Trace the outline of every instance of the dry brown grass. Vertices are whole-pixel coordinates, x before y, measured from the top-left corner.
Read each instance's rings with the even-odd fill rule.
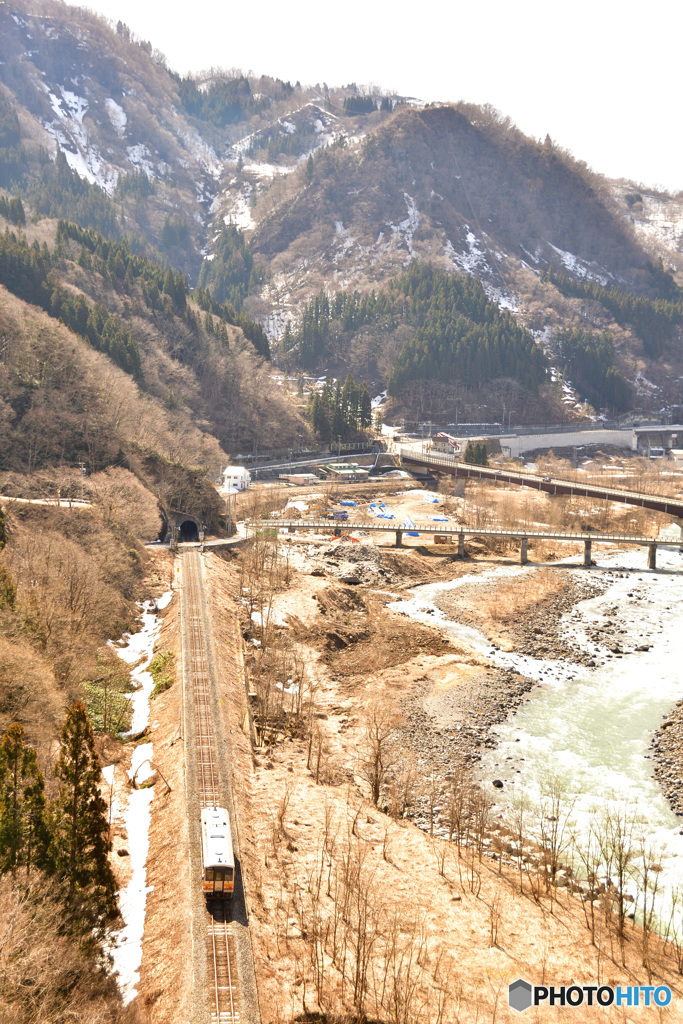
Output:
[[[123,1008],[115,982],[104,970],[105,961],[99,962],[88,956],[75,939],[59,933],[62,922],[61,907],[44,896],[44,878],[38,873],[27,887],[22,878],[14,884],[9,876],[0,877],[0,1020],[6,1024],[136,1024],[138,1019],[135,1010]]]
[[[318,708],[314,746],[322,755],[322,771],[305,738],[288,740],[241,759],[237,786],[248,793],[248,814],[240,818],[244,873],[249,885],[250,917],[263,1019],[278,1024],[290,1024],[300,1013],[323,1010],[331,1021],[362,1008],[370,1019],[451,1024],[511,1022],[514,1015],[507,1007],[507,984],[519,977],[563,983],[572,978],[609,984],[652,983],[642,963],[642,933],[627,926],[623,966],[613,922],[592,940],[580,900],[563,890],[548,892],[541,874],[533,885],[525,869],[521,890],[513,859],[509,866],[479,855],[476,829],[472,849],[432,837],[405,820],[391,818],[368,800],[367,757],[363,760],[363,711],[374,700],[391,716],[406,691],[405,671],[376,672],[377,650],[368,645],[351,692],[346,678],[320,660],[317,651],[300,640],[308,655],[308,670],[316,676]],[[432,805],[440,798],[423,769],[411,763],[408,750],[399,750],[402,785],[409,801],[414,788]],[[682,994],[675,961],[651,938],[649,972]],[[503,607],[507,621],[523,615],[538,599],[538,593],[509,590]],[[338,587],[331,583],[325,619],[348,613]],[[214,587],[221,580],[221,605],[228,599],[227,577],[236,570],[214,560]],[[538,573],[543,598],[553,598],[559,585],[552,569]],[[376,607],[362,617],[381,634],[383,612]],[[491,593],[481,597],[480,614],[490,614]],[[591,1011],[573,1011],[572,1020],[592,1020]],[[656,1011],[642,1009],[643,1021],[659,1021]],[[289,596],[295,608],[299,582],[294,577]],[[310,578],[301,576],[301,593],[308,597]],[[287,812],[278,826],[278,807]],[[244,746],[247,734],[239,732],[239,743]],[[413,638],[404,636],[406,652]],[[398,807],[405,794],[396,793]]]

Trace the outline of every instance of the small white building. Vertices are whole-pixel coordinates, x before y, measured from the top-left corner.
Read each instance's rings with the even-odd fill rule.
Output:
[[[245,490],[249,487],[251,480],[251,476],[248,470],[243,467],[230,465],[225,468],[222,475],[223,479],[222,490],[232,492]]]

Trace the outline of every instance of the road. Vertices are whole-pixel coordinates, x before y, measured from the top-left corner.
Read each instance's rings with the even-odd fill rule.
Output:
[[[23,504],[31,504],[65,508],[83,508],[92,507],[92,503],[83,500],[50,498],[46,499],[33,499],[19,498],[10,496],[0,495],[0,502]]]

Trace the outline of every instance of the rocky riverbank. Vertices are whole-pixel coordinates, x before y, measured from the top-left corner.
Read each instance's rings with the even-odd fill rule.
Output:
[[[481,666],[455,685],[447,686],[436,668],[426,674],[403,700],[401,708],[407,723],[404,729],[406,746],[415,751],[420,771],[441,779],[477,764],[486,750],[495,747],[494,727],[505,721],[527,700],[535,682],[513,670],[486,666],[483,658]],[[503,637],[506,649],[533,657],[591,665],[592,657],[560,636],[559,621],[579,602],[602,592],[606,586],[601,580],[576,578],[575,574],[565,573],[559,590],[533,604],[524,614],[505,622],[497,621],[490,649],[497,650]],[[491,602],[496,600],[496,584],[468,584],[439,594],[434,603],[449,619],[477,629],[490,637],[491,632],[473,608],[482,597],[482,591],[489,591]],[[523,579],[513,586],[528,586],[528,581]]]
[[[674,813],[683,817],[683,700],[681,700],[664,720],[654,735],[651,748],[654,761],[654,773]]]
[[[491,728],[507,719],[524,701],[535,682],[511,671],[481,669],[466,685],[444,692],[436,692],[433,684],[426,682],[418,685],[410,696],[404,699],[401,709],[407,721],[404,731],[406,744],[418,753],[418,764],[422,770],[443,778],[476,764],[484,751],[495,746],[495,740],[490,734]]]
[[[591,665],[591,656],[560,636],[559,627],[560,621],[564,615],[569,614],[578,602],[593,597],[605,591],[605,582],[594,578],[577,578],[576,573],[563,573],[562,589],[524,608],[523,613],[500,618],[496,625],[496,633],[506,640],[506,648],[528,656],[553,660],[570,660],[578,664]],[[481,595],[482,587],[474,583],[440,595],[435,603],[439,609],[451,619],[490,634],[480,617],[467,610],[473,599]],[[496,601],[497,586],[489,585],[492,603]],[[527,585],[525,581],[520,581],[519,587]],[[492,646],[499,646],[492,639]]]

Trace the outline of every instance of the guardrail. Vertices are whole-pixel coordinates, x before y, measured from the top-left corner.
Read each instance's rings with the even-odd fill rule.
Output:
[[[594,543],[648,547],[648,568],[656,569],[656,552],[658,547],[671,547],[675,542],[637,535],[622,535],[544,530],[480,528],[453,524],[413,523],[406,525],[397,521],[367,522],[363,520],[298,519],[281,521],[252,520],[244,523],[248,531],[287,529],[291,533],[301,530],[311,530],[317,532],[333,532],[337,535],[354,531],[363,532],[393,532],[396,536],[396,547],[402,546],[403,535],[430,534],[458,538],[458,556],[465,557],[465,537],[490,537],[518,539],[521,543],[520,564],[528,564],[528,541],[535,539],[584,544],[583,562],[584,568],[592,565],[592,547]]]

